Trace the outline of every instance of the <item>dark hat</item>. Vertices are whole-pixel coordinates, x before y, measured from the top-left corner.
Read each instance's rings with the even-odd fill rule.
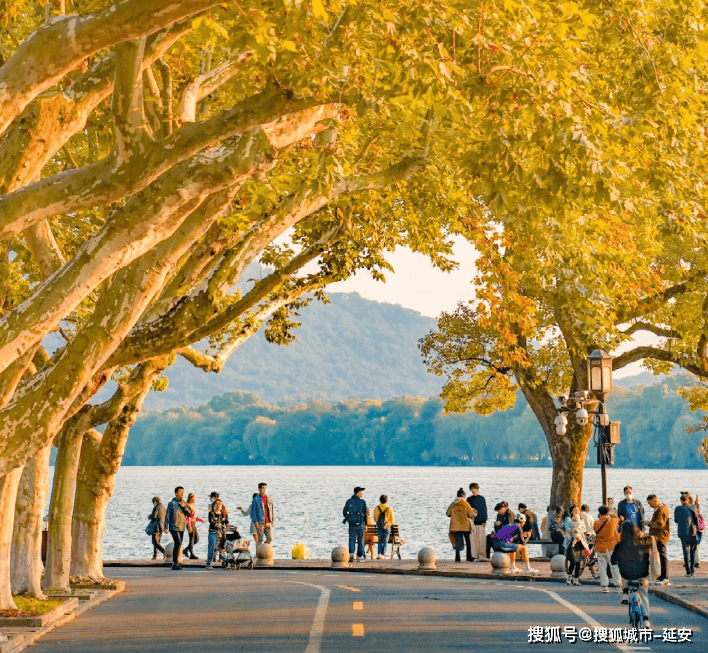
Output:
[[[363,487],[356,486],[354,489],[354,494],[358,493],[359,491],[363,491],[366,489]]]

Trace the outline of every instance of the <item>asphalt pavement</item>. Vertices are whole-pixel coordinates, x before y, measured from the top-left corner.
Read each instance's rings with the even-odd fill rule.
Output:
[[[597,586],[570,587],[564,584],[452,577],[267,569],[228,571],[195,568],[174,572],[164,567],[110,569],[111,577],[127,581],[127,591],[43,638],[28,650],[39,653],[207,653],[231,651],[329,653],[464,651],[530,650],[575,651],[629,651],[708,650],[708,619],[652,595],[651,600],[653,641],[624,643],[584,642],[579,637],[608,640],[627,633],[627,610],[617,594],[602,594]],[[691,642],[677,643],[680,637],[689,638]],[[665,628],[668,638],[677,642],[663,641]]]

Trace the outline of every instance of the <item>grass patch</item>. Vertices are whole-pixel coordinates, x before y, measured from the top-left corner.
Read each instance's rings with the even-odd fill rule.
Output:
[[[56,599],[40,600],[33,597],[19,595],[13,597],[17,606],[18,610],[0,610],[0,616],[5,617],[11,617],[15,616],[19,617],[38,616],[46,613],[61,605],[62,599]]]

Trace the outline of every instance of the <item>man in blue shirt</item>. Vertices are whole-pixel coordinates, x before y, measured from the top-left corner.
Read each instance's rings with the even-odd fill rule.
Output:
[[[628,521],[632,523],[642,531],[644,527],[644,512],[642,504],[633,497],[632,486],[625,486],[624,491],[625,499],[619,502],[617,509],[617,515],[621,521]]]
[[[366,503],[362,497],[365,488],[358,486],[354,488],[354,494],[346,503],[343,510],[343,523],[348,523],[349,531],[349,548],[350,560],[354,561],[355,545],[357,549],[357,554],[356,561],[364,561],[364,532],[366,523],[367,509]]]

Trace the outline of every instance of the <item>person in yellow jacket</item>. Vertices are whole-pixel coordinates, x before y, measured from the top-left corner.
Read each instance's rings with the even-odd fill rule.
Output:
[[[387,503],[388,499],[387,495],[380,495],[380,503],[374,510],[374,520],[377,526],[378,536],[378,559],[385,559],[386,548],[391,530],[391,527],[394,523],[394,516],[393,509]]]

